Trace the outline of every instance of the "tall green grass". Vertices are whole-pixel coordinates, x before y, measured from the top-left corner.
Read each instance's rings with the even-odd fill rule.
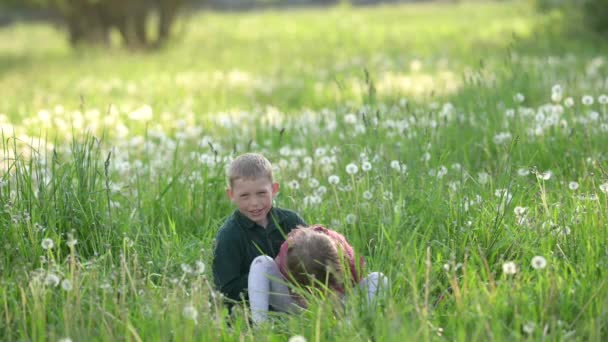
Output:
[[[422,4],[368,8],[339,8],[244,13],[201,13],[182,21],[185,34],[171,47],[152,56],[118,51],[70,50],[56,29],[43,25],[19,25],[0,30],[0,120],[3,157],[0,163],[0,335],[9,340],[244,340],[283,341],[300,334],[310,341],[341,340],[510,340],[514,339],[603,340],[606,334],[608,235],[606,228],[608,198],[605,143],[608,126],[606,75],[605,50],[589,37],[567,42],[552,34],[538,34],[537,28],[560,19],[538,15],[519,2]],[[236,308],[230,316],[209,276],[214,238],[219,226],[233,210],[224,194],[224,169],[234,155],[251,150],[263,152],[273,162],[281,188],[275,204],[298,211],[310,223],[320,223],[342,232],[366,261],[366,271],[380,271],[389,276],[391,287],[371,309],[355,294],[349,295],[343,311],[319,297],[302,315],[276,315],[267,326],[251,327],[246,310]],[[531,262],[536,255],[547,260],[544,269]],[[551,98],[556,83],[562,86],[561,98]],[[352,175],[346,171],[351,162],[359,170]],[[583,104],[582,96],[592,96],[593,104]]]

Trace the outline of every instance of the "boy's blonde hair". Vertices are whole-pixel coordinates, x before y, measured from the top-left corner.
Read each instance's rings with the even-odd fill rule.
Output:
[[[228,178],[230,187],[232,187],[235,180],[242,179],[252,179],[266,177],[272,182],[273,181],[272,166],[269,160],[262,155],[257,153],[246,153],[239,156],[231,162],[228,171]]]
[[[332,289],[342,289],[344,285],[343,269],[341,259],[341,254],[336,245],[329,236],[322,232],[314,230],[314,226],[306,228],[299,228],[297,232],[290,241],[291,242],[288,248],[286,264],[287,272],[291,281],[305,288],[318,288],[324,285]]]

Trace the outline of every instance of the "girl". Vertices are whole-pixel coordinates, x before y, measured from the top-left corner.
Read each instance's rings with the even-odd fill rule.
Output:
[[[350,285],[358,285],[365,291],[370,302],[376,295],[380,287],[385,288],[388,282],[383,274],[376,272],[372,273],[361,281],[359,274],[363,271],[364,263],[363,258],[359,258],[359,268],[356,267],[356,260],[353,249],[341,234],[319,225],[308,227],[299,227],[291,232],[281,247],[275,261],[267,256],[258,256],[252,263],[248,278],[248,289],[253,322],[260,323],[266,321],[269,308],[279,311],[291,313],[299,311],[302,307],[306,307],[305,301],[300,297],[291,293],[288,287],[295,286],[311,290],[315,289],[320,290],[328,289],[340,298],[344,297],[345,288]]]

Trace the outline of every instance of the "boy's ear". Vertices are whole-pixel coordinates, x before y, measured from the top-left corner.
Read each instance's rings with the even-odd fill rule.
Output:
[[[233,193],[231,188],[227,188],[226,190],[226,194],[228,198],[232,201],[233,197]]]
[[[274,196],[278,193],[280,188],[279,183],[276,183],[276,182],[272,184],[272,195]]]

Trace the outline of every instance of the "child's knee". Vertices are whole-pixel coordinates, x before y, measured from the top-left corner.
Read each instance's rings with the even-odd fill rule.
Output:
[[[379,272],[373,272],[368,275],[368,277],[369,281],[375,284],[379,287],[384,287],[388,286],[388,279],[383,273]]]
[[[251,262],[250,269],[257,268],[266,268],[270,263],[274,263],[274,260],[270,257],[266,255],[262,255],[257,257]]]

